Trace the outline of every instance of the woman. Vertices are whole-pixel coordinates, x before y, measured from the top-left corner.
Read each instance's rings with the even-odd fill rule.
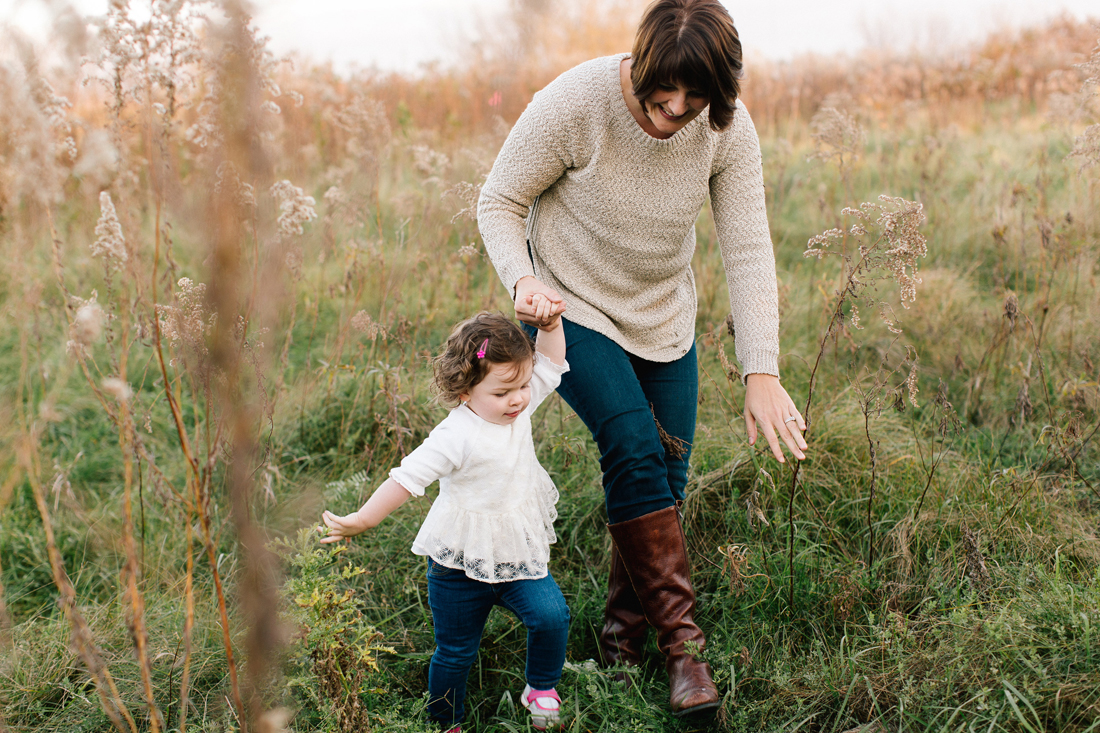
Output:
[[[537,293],[565,306],[564,326],[571,368],[557,390],[591,431],[599,449],[613,551],[605,622],[599,642],[605,664],[639,665],[647,623],[655,627],[669,677],[672,710],[679,715],[715,709],[720,701],[707,664],[684,649],[687,641],[702,648],[705,638],[693,619],[695,600],[677,504],[683,500],[696,417],[698,375],[694,339],[696,296],[690,264],[695,244],[694,222],[709,194],[729,288],[738,357],[747,376],[745,417],[751,444],[762,431],[777,459],[783,461],[780,439],[798,459],[804,458],[804,421],[778,379],[778,312],[774,258],[767,224],[759,142],[745,107],[738,100],[742,49],[732,20],[718,0],[655,0],[645,12],[631,53],[596,59],[569,70],[536,95],[510,133],[481,192],[478,213],[480,231],[497,272],[514,299],[517,318],[536,326],[531,297]]]

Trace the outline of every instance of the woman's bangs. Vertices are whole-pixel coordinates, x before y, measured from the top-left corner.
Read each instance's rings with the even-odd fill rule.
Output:
[[[660,84],[669,84],[682,86],[689,91],[702,92],[708,97],[713,96],[714,78],[706,58],[701,57],[695,50],[690,42],[679,43],[670,53],[662,55],[654,76]]]

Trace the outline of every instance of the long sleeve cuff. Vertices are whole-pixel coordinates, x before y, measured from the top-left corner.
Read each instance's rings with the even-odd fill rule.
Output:
[[[753,351],[748,354],[746,358],[742,361],[743,381],[749,374],[758,373],[768,374],[779,377],[778,360],[778,351]]]

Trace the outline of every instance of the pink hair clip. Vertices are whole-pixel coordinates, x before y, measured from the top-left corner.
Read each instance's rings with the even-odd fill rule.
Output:
[[[483,342],[479,350],[477,351],[476,355],[479,360],[485,358],[489,339],[487,337]]]

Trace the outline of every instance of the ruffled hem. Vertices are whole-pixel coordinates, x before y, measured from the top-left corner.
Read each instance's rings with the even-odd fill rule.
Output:
[[[506,514],[485,514],[461,509],[441,495],[433,506],[413,543],[412,550],[416,554],[429,556],[441,565],[462,570],[472,579],[489,583],[542,578],[548,574],[549,545],[557,541],[552,523],[558,518],[555,505],[559,497],[558,491],[550,480],[541,490],[535,491],[527,503]]]

